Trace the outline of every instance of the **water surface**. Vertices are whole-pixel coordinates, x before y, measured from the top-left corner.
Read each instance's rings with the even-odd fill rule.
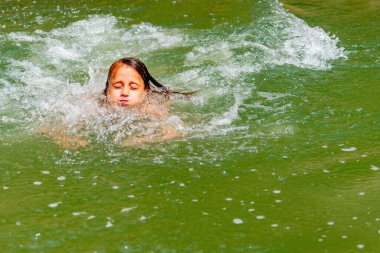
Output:
[[[226,1],[222,3],[197,1],[130,1],[124,4],[117,1],[9,1],[1,2],[0,113],[0,248],[2,252],[48,252],[53,251],[100,252],[377,252],[380,246],[379,157],[379,32],[378,17],[380,6],[376,1],[310,1],[286,0],[283,5],[275,1]],[[170,103],[171,117],[158,123],[122,110],[109,111],[97,104],[97,95],[102,91],[108,68],[113,61],[123,56],[135,56],[142,59],[156,78],[175,90],[198,90],[191,100],[174,100]],[[179,129],[185,137],[165,142],[126,147],[120,141],[136,133],[147,133],[153,130],[140,125],[145,120],[158,124],[168,124]],[[57,145],[53,138],[39,133],[41,126],[63,127],[70,133],[88,140],[90,144],[82,148],[70,149]]]

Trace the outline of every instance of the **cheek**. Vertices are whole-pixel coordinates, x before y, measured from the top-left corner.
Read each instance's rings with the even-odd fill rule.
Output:
[[[107,95],[108,98],[111,99],[118,98],[119,96],[119,92],[120,94],[119,90],[114,89],[110,88],[112,89],[108,90]]]

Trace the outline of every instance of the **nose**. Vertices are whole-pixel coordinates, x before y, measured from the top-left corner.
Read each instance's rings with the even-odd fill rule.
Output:
[[[128,86],[126,84],[122,89],[121,96],[129,96],[130,90]]]

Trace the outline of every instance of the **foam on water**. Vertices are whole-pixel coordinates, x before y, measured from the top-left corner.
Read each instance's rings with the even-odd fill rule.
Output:
[[[64,125],[68,132],[101,141],[111,140],[118,143],[124,138],[140,133],[151,133],[153,128],[163,124],[168,124],[189,134],[202,132],[216,134],[244,130],[245,126],[234,126],[234,122],[239,118],[239,111],[242,107],[269,110],[285,111],[292,106],[287,104],[278,107],[268,106],[260,103],[248,104],[246,100],[251,97],[255,87],[254,75],[265,69],[287,64],[302,68],[321,70],[329,69],[333,60],[347,57],[343,49],[337,46],[338,39],[319,28],[312,28],[303,21],[286,12],[277,2],[272,2],[270,11],[248,26],[240,27],[232,27],[227,24],[205,31],[189,31],[185,29],[159,27],[146,23],[131,25],[119,22],[116,18],[110,15],[98,15],[72,23],[64,28],[57,28],[50,31],[20,32],[8,34],[5,38],[6,42],[28,52],[26,56],[21,58],[1,58],[7,65],[4,75],[0,80],[0,122],[33,130],[42,125],[58,123]],[[170,51],[179,48],[187,48],[181,68],[175,73],[164,74],[163,79],[175,84],[171,88],[182,89],[178,84],[184,84],[185,88],[200,91],[191,101],[183,102],[192,104],[193,118],[202,118],[195,123],[191,121],[185,122],[186,127],[181,123],[186,117],[180,112],[158,122],[131,110],[127,112],[121,108],[110,109],[99,105],[98,98],[103,88],[108,67],[115,59],[128,55],[136,56],[148,61],[164,50]],[[287,98],[290,94],[278,94],[260,91],[257,95],[267,101]],[[274,130],[288,133],[291,126],[281,124]]]

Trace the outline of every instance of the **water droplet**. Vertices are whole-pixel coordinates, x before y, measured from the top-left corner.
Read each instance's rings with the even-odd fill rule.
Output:
[[[113,223],[111,221],[107,221],[106,226],[104,227],[108,228],[113,227]]]
[[[80,216],[86,214],[86,212],[73,212],[72,215],[75,216]]]
[[[358,244],[357,247],[358,249],[362,249],[366,246],[363,244]]]
[[[48,206],[52,208],[55,208],[59,205],[63,203],[61,202],[55,202],[57,203],[52,203],[48,205]]]
[[[121,209],[121,211],[122,213],[129,212],[129,211],[134,209],[137,207],[127,207],[129,208],[125,208]]]
[[[242,224],[243,222],[244,221],[239,218],[235,218],[234,220],[233,218],[233,223],[236,224]]]
[[[67,178],[64,176],[60,176],[56,178],[58,179],[56,180],[63,181]]]
[[[347,152],[349,152],[356,151],[356,147],[351,147],[349,148],[343,148],[340,150]]]

